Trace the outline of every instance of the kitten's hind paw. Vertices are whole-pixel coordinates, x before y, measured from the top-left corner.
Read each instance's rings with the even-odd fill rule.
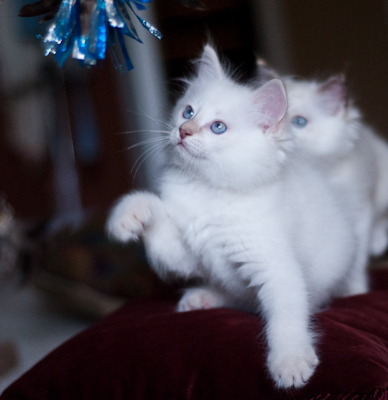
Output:
[[[187,289],[178,304],[176,310],[180,312],[190,311],[200,309],[206,309],[222,307],[225,305],[225,300],[224,296],[220,293],[212,289],[203,287],[193,288]]]
[[[138,193],[129,195],[123,197],[113,209],[107,221],[106,228],[108,235],[121,242],[126,242],[132,240],[137,240],[142,234],[146,226],[150,221],[152,217],[152,213],[149,198],[151,195],[144,193]]]
[[[274,352],[270,352],[267,363],[272,377],[279,388],[289,388],[294,387],[296,388],[304,386],[313,374],[315,369],[319,362],[313,347],[309,347],[300,352],[293,352],[274,355]]]

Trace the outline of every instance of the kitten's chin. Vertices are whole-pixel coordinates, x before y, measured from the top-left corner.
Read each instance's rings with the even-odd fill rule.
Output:
[[[176,144],[176,151],[184,160],[185,161],[196,161],[201,159],[205,159],[202,152],[198,150],[195,146],[188,145],[185,141],[181,141]]]
[[[188,148],[182,142],[178,142],[174,147],[172,152],[174,163],[182,169],[182,166],[185,165],[186,167],[193,162],[195,157],[191,154]]]
[[[183,141],[179,142],[178,142],[176,146],[177,146],[179,152],[180,151],[184,153],[189,153],[189,151],[185,145]]]
[[[184,141],[179,138],[175,137],[171,138],[171,143],[173,146],[173,150],[175,153],[182,154],[186,154],[186,156],[189,152],[189,151],[186,144],[185,145]]]
[[[186,145],[182,142],[178,142],[175,149],[175,152],[179,158],[180,159],[186,162],[191,160],[193,157]]]

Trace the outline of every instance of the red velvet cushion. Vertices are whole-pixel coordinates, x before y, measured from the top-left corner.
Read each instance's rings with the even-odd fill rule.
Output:
[[[51,353],[6,390],[0,400],[134,400],[153,399],[180,400],[186,399],[211,400],[289,399],[388,399],[388,291],[375,290],[368,294],[339,300],[330,308],[316,315],[315,326],[320,335],[318,350],[321,362],[309,383],[300,390],[276,390],[265,368],[265,344],[261,332],[263,325],[259,318],[242,312],[224,309],[175,313],[173,302],[138,301],[129,303],[119,311],[107,317],[67,342]],[[380,274],[379,285],[388,281],[388,275],[385,271]]]

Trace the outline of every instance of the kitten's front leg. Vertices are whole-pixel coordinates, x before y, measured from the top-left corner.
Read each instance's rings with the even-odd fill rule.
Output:
[[[292,268],[291,261],[283,268],[279,268],[280,264],[267,265],[269,269],[263,270],[262,265],[248,264],[241,267],[244,277],[249,276],[252,285],[258,287],[258,297],[261,312],[266,320],[266,335],[268,346],[267,366],[277,386],[282,388],[301,387],[306,383],[313,373],[319,361],[314,348],[314,336],[309,326],[309,314],[307,294],[303,278],[298,268]]]
[[[107,222],[106,227],[108,234],[117,240],[125,242],[142,238],[146,248],[147,255],[152,266],[163,279],[168,272],[172,272],[179,276],[186,278],[195,274],[197,263],[193,256],[186,247],[181,238],[181,234],[169,216],[161,199],[154,194],[145,192],[137,192],[123,197],[112,210]]]

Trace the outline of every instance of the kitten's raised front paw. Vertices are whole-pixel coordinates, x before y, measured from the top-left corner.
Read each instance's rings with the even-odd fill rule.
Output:
[[[270,373],[276,384],[279,388],[301,387],[305,385],[314,372],[315,369],[319,362],[313,347],[311,346],[300,352],[285,352],[281,353],[274,352],[270,352],[267,362]]]
[[[216,291],[209,288],[201,287],[193,288],[187,289],[177,305],[177,311],[180,312],[190,311],[200,309],[205,309],[216,308],[221,307],[225,305],[225,300],[224,296]]]
[[[149,198],[150,195],[145,193],[138,193],[129,195],[123,197],[113,209],[107,221],[106,227],[108,234],[117,240],[124,242],[132,240],[137,240],[142,233],[143,233],[146,226],[152,218],[152,213]]]

